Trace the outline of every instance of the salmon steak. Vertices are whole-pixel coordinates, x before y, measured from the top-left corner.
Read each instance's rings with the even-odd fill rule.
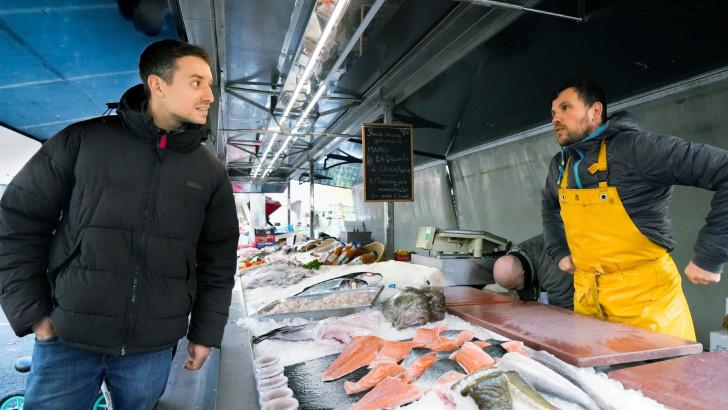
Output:
[[[471,342],[465,342],[461,348],[450,355],[449,358],[456,361],[468,374],[474,373],[474,372],[492,367],[495,363],[495,360],[478,346]]]
[[[410,352],[416,343],[413,341],[385,341],[380,351],[369,364],[369,368],[374,368],[385,363],[394,363],[396,364],[402,361]]]
[[[445,373],[438,377],[434,383],[433,387],[438,386],[446,386],[448,387],[458,381],[465,377],[466,375],[457,371],[452,370]]]
[[[528,352],[524,349],[524,343],[521,341],[516,341],[512,340],[508,341],[502,343],[501,345],[506,351],[510,352],[519,353],[525,356],[529,356]]]
[[[441,325],[431,328],[422,327],[417,329],[413,338],[413,340],[416,344],[415,347],[424,347],[430,343],[434,342],[440,337],[440,333],[447,329],[448,325],[446,324],[441,324]]]
[[[472,343],[476,344],[475,345],[481,348],[483,348],[487,347],[491,345],[492,344],[486,341],[478,340]]]
[[[393,408],[408,403],[412,402],[420,398],[425,391],[411,384],[406,383],[398,378],[389,377],[379,383],[350,408],[350,410],[372,410]]]
[[[395,363],[385,363],[379,366],[378,366],[371,370],[357,382],[346,381],[343,386],[347,395],[351,395],[357,393],[371,389],[387,377],[394,377],[405,373],[405,369],[401,366]]]
[[[438,352],[449,351],[453,351],[461,347],[463,343],[467,342],[473,339],[474,336],[472,332],[467,330],[459,333],[456,337],[451,339],[449,338],[439,336],[429,343],[424,346],[426,348]]]
[[[418,379],[429,367],[433,364],[439,360],[435,352],[430,352],[419,357],[410,363],[406,370],[406,372],[403,376],[406,382],[411,383]]]

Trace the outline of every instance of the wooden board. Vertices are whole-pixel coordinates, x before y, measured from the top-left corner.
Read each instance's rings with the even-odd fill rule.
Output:
[[[466,286],[452,286],[443,289],[445,297],[446,306],[454,306],[475,305],[501,303],[522,303],[519,299],[503,295],[498,294],[494,292],[481,290]]]
[[[728,409],[728,394],[726,390],[728,386],[728,351],[717,351],[667,360],[610,372],[609,376],[623,383],[626,388],[641,390],[643,394],[671,408],[684,410],[701,409]]]
[[[563,309],[534,302],[522,302],[448,307],[448,311],[472,323],[496,332],[509,338],[522,341],[531,348],[547,351],[567,362],[579,367],[587,367],[618,364],[653,359],[666,358],[698,353],[702,352],[702,344],[630,326],[603,321],[585,316]]]

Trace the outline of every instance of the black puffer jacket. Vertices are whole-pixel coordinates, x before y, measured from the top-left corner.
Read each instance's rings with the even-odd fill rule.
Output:
[[[597,161],[601,140],[607,140],[608,185],[615,186],[627,212],[639,230],[653,242],[670,250],[674,249],[675,241],[672,235],[669,208],[673,185],[693,186],[715,191],[710,212],[695,244],[693,261],[701,268],[714,272],[720,272],[728,258],[728,151],[704,144],[687,142],[676,137],[659,135],[645,131],[634,116],[621,111],[609,118],[607,127],[597,138],[587,141],[581,141],[565,148],[552,159],[543,193],[542,210],[546,247],[549,254],[557,261],[570,253],[565,236],[557,194],[561,172],[559,168],[571,158],[571,166],[568,183],[570,188],[578,188],[574,170],[576,164],[581,187],[590,188],[598,186],[598,173],[593,175],[588,172],[588,167]]]
[[[540,292],[548,292],[548,304],[568,309],[573,311],[573,297],[574,291],[573,276],[562,271],[558,267],[557,262],[546,253],[543,235],[537,235],[509,249],[508,254],[518,257],[524,268],[526,275],[523,290],[518,292],[519,298],[523,300],[538,300]]]
[[[69,126],[47,142],[11,182],[0,204],[0,302],[17,336],[31,333],[31,326],[45,315],[50,315],[58,335],[65,344],[82,349],[112,354],[127,354],[165,349],[186,334],[190,341],[207,346],[219,346],[227,318],[234,278],[238,229],[231,186],[223,166],[201,143],[210,130],[190,124],[168,135],[166,147],[160,147],[161,131],[156,128],[146,110],[146,98],[140,84],[124,94],[118,116],[100,117]]]

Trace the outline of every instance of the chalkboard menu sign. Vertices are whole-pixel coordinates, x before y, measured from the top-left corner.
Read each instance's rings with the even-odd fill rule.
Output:
[[[413,134],[411,125],[403,124],[362,124],[364,200],[370,202],[379,202],[414,201],[413,186]]]

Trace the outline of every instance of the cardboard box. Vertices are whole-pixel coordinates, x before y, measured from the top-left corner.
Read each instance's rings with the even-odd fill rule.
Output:
[[[728,350],[728,331],[724,330],[716,331],[710,332],[710,351]]]

